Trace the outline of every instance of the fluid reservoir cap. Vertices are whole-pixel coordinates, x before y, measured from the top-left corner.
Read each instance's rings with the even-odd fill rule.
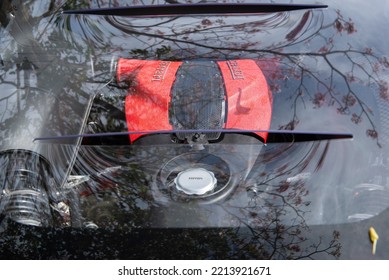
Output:
[[[187,194],[192,195],[202,195],[208,192],[213,190],[216,186],[217,180],[214,175],[214,173],[203,168],[190,168],[179,173],[174,181],[177,189]]]

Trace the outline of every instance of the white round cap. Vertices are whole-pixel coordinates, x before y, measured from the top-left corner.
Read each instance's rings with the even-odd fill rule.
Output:
[[[177,189],[187,194],[192,195],[202,195],[208,192],[213,190],[216,186],[217,180],[214,175],[214,173],[203,168],[193,168],[182,171],[178,174],[174,181]]]

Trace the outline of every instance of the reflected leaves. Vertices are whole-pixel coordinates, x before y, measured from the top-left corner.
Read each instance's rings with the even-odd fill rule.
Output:
[[[366,133],[369,137],[379,133],[371,104],[366,98],[366,91],[370,92],[370,99],[377,96],[371,90],[375,88],[379,95],[377,102],[387,101],[388,87],[383,75],[388,66],[387,57],[375,53],[372,47],[361,49],[353,48],[353,36],[357,39],[357,24],[350,18],[346,18],[340,10],[308,11],[301,13],[278,13],[234,21],[226,17],[191,18],[191,23],[184,23],[180,17],[173,18],[142,21],[138,19],[130,21],[124,18],[106,18],[106,22],[98,17],[100,28],[106,31],[103,38],[97,33],[91,37],[84,38],[89,46],[107,47],[112,38],[122,37],[126,42],[133,42],[128,53],[120,39],[115,50],[118,56],[128,56],[145,59],[160,59],[173,60],[192,59],[208,57],[214,59],[233,59],[241,56],[254,57],[260,56],[258,63],[264,71],[273,93],[281,93],[294,99],[293,105],[311,103],[313,108],[332,107],[337,114],[349,116],[352,123],[363,124],[363,119],[370,127],[366,127]],[[297,125],[300,121],[298,109],[294,108],[292,118],[286,122]],[[81,28],[88,29],[88,23],[78,22]],[[351,38],[347,43],[342,39],[346,36]],[[289,93],[282,91],[286,86]],[[280,128],[287,125],[280,123]],[[97,41],[92,39],[94,37],[99,38]],[[69,17],[65,20],[75,20]],[[88,36],[88,32],[81,36]],[[375,138],[379,146],[378,138]]]
[[[63,87],[52,108],[60,113],[50,118],[50,125],[57,134],[67,133],[79,125],[68,112],[77,111],[80,119],[87,100],[91,94],[85,74],[89,57],[98,57],[94,62],[96,71],[92,83],[105,83],[107,56],[131,57],[146,59],[161,59],[174,60],[207,58],[218,59],[233,59],[243,57],[255,58],[266,76],[273,93],[286,96],[292,100],[292,115],[278,128],[292,130],[304,123],[297,106],[311,104],[315,111],[330,106],[337,114],[350,116],[352,124],[370,123],[365,134],[378,142],[379,133],[372,112],[371,106],[360,94],[366,91],[371,95],[373,89],[377,91],[380,101],[389,102],[388,84],[383,74],[389,66],[387,58],[375,53],[373,48],[357,49],[350,44],[344,45],[340,36],[356,36],[358,27],[353,20],[344,18],[340,11],[315,12],[298,13],[295,17],[287,13],[279,13],[269,16],[232,21],[227,18],[196,18],[191,25],[185,23],[185,19],[176,18],[149,20],[130,20],[113,18],[64,17],[58,13],[55,17],[56,27],[47,30],[47,37],[42,37],[39,51],[56,50],[47,72],[37,77],[39,86],[55,82],[73,71],[82,73]],[[135,244],[133,248],[160,255],[156,249],[170,243],[173,234],[176,245],[168,249],[164,246],[166,256],[177,256],[177,248],[195,248],[188,251],[184,257],[274,258],[279,259],[313,258],[322,253],[335,257],[340,257],[340,233],[335,230],[330,238],[312,237],[305,219],[305,210],[311,203],[307,198],[311,195],[305,180],[288,181],[287,175],[307,172],[306,166],[312,163],[311,152],[293,169],[290,163],[280,164],[275,173],[270,168],[259,177],[272,176],[256,185],[257,197],[253,198],[251,208],[241,209],[249,221],[240,219],[241,228],[221,230],[192,230],[172,231],[169,235],[147,234],[161,243],[145,248]],[[63,9],[89,8],[90,1],[67,1]],[[22,256],[32,255],[31,247],[13,248]],[[123,198],[134,195],[143,199],[148,196],[142,189],[138,192],[125,194]],[[99,248],[103,245],[98,238],[92,237],[93,249]],[[107,252],[101,256],[124,257],[122,252]],[[123,206],[132,210],[140,207],[133,201]],[[99,211],[98,203],[92,204],[90,216]],[[260,164],[267,163],[271,166],[272,158],[264,156]],[[61,248],[48,236],[44,236],[56,249]],[[8,83],[5,72],[1,72],[2,85]],[[147,181],[141,173],[135,176],[138,181]],[[119,241],[114,238],[108,241],[119,246]],[[15,69],[3,63],[9,73]],[[31,110],[35,103],[30,103],[25,106]],[[24,48],[19,48],[20,54],[29,51]],[[67,255],[57,251],[56,256],[63,257]],[[9,120],[19,117],[17,111]],[[135,180],[130,176],[122,180]],[[97,254],[85,257],[102,257]],[[72,253],[81,252],[73,248]],[[127,235],[117,234],[123,238]]]

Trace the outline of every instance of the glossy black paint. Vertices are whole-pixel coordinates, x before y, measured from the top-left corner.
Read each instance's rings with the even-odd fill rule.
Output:
[[[385,22],[388,18],[387,3],[358,1],[327,1],[328,9],[274,13],[248,17],[234,16],[193,16],[187,17],[139,18],[62,15],[60,9],[98,8],[83,2],[63,2],[63,6],[50,5],[50,1],[24,5],[14,0],[11,7],[3,0],[1,18],[0,74],[1,134],[0,145],[2,152],[28,150],[43,156],[51,164],[54,181],[45,183],[45,189],[51,184],[61,191],[51,193],[53,220],[50,226],[38,227],[20,224],[2,215],[0,227],[1,258],[86,259],[120,258],[125,259],[221,259],[232,258],[273,259],[387,259],[388,204],[388,139],[389,134],[387,69],[389,65]],[[127,91],[112,80],[112,67],[117,57],[172,60],[225,59],[251,58],[258,61],[273,92],[273,116],[271,129],[328,131],[354,134],[353,140],[337,140],[293,143],[287,142],[253,148],[252,159],[234,161],[237,168],[242,166],[242,184],[226,196],[215,208],[236,209],[227,217],[224,212],[212,211],[204,223],[197,215],[206,213],[211,206],[159,205],[145,187],[150,178],[144,176],[144,170],[159,170],[158,159],[162,162],[185,147],[176,148],[169,152],[153,145],[154,138],[149,141],[147,148],[132,149],[122,143],[118,146],[83,146],[80,138],[72,138],[60,145],[32,140],[47,135],[57,136],[96,132],[100,126],[111,132],[121,132],[125,129],[121,110]],[[376,255],[372,256],[368,230],[373,225],[380,236]],[[230,145],[236,155],[250,147],[249,142]],[[247,198],[250,207],[242,207],[240,199],[231,205],[230,195]],[[91,217],[101,223],[98,229],[85,223],[84,217]],[[68,200],[75,202],[70,209],[58,209]],[[7,181],[3,173],[0,177],[3,191]],[[152,157],[147,158],[140,155],[147,150]],[[1,168],[9,163],[2,157]],[[0,208],[5,206],[2,192]],[[135,165],[140,158],[143,165]],[[129,183],[137,188],[127,188]]]

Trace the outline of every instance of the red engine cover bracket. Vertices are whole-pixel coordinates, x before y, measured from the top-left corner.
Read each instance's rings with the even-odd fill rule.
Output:
[[[268,130],[270,127],[272,112],[272,96],[266,80],[259,66],[252,60],[233,60],[217,62],[220,67],[225,85],[227,98],[228,110],[226,128],[240,129],[245,130]],[[267,132],[255,133],[266,141],[268,134]]]
[[[150,61],[130,59],[119,59],[117,70],[117,79],[120,83],[127,82],[129,88],[125,103],[125,111],[128,128],[129,132],[140,131],[167,130],[172,130],[172,126],[169,122],[168,112],[170,101],[170,92],[175,79],[175,75],[182,62],[160,61]],[[140,134],[130,134],[131,143],[141,136]]]

